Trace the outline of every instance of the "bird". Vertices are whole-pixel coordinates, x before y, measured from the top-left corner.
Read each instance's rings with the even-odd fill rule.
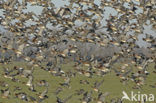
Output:
[[[81,90],[76,90],[76,94],[75,92],[76,95],[81,95],[86,91],[83,89],[79,89]]]
[[[15,93],[15,96],[20,99],[25,101],[29,101],[28,100],[27,94],[23,92],[18,92],[20,93]]]
[[[103,93],[102,92],[98,94],[98,102],[96,103],[104,103],[105,101],[106,96],[107,96],[111,93],[107,92]]]
[[[67,76],[64,80],[66,81],[64,83],[60,83],[61,86],[68,86],[69,88],[70,84],[69,86],[70,80],[69,76],[68,78]]]
[[[2,98],[9,98],[10,92],[8,87],[7,89],[3,90],[1,90],[2,96]]]
[[[31,85],[30,86],[28,89],[33,92],[36,92],[34,85],[33,84]]]
[[[98,84],[97,80],[94,84],[94,87],[93,87],[95,91],[99,91],[100,86],[103,84],[104,80],[101,80]]]
[[[85,103],[94,102],[94,92],[96,96],[98,95],[97,101],[100,103],[105,102],[105,98],[109,93],[103,93],[100,89],[104,81],[104,78],[100,81],[97,79],[93,85],[90,81],[98,76],[100,78],[114,71],[115,75],[119,77],[120,82],[126,83],[129,79],[136,84],[131,88],[138,89],[145,85],[148,76],[156,72],[156,66],[155,64],[153,72],[149,72],[148,67],[151,63],[156,62],[155,57],[155,36],[149,34],[155,33],[156,27],[155,22],[156,18],[155,6],[155,0],[137,0],[134,2],[131,0],[101,0],[101,2],[97,3],[93,0],[70,0],[65,6],[58,6],[50,0],[21,0],[23,1],[15,0],[0,0],[0,8],[2,12],[0,18],[0,23],[5,32],[0,32],[0,63],[2,66],[2,74],[5,78],[4,81],[0,82],[0,86],[10,88],[5,90],[1,90],[3,96],[7,98],[13,96],[9,94],[11,93],[12,83],[22,83],[27,85],[13,87],[15,94],[15,96],[27,102],[47,102],[43,100],[46,99],[50,90],[50,80],[58,78],[64,79],[64,81],[57,84],[56,90],[54,93],[58,103],[70,102],[68,100],[72,98],[71,94],[65,99],[61,99],[59,93],[64,93],[64,88],[70,87],[66,89],[75,89],[74,96],[82,96],[81,102]],[[123,92],[123,98],[111,98],[110,103],[122,103],[122,99],[129,99],[124,90]],[[82,88],[73,87],[73,81],[78,79],[79,75],[88,79],[81,79],[76,81]],[[47,88],[40,93],[38,98],[31,96],[31,94],[38,93],[38,88]],[[44,76],[52,75],[52,78],[48,78],[40,79],[41,74],[48,73]],[[36,6],[43,9],[36,13],[32,8]],[[88,87],[94,90],[94,91],[87,91],[82,87]],[[26,83],[19,76],[29,79]],[[111,8],[114,12],[112,15],[107,8]],[[145,33],[149,25],[151,32]],[[148,44],[142,47],[139,45],[143,42]],[[27,86],[29,91],[24,92],[24,87]],[[148,86],[155,89],[155,84],[152,84]],[[20,66],[17,65],[16,62],[20,62]],[[15,68],[9,67],[15,64]],[[121,63],[121,67],[115,66]],[[7,78],[11,79],[8,84]],[[75,67],[70,65],[75,64]],[[36,76],[39,70],[39,75]],[[108,16],[104,15],[108,13]],[[4,64],[7,67],[3,67]],[[25,65],[23,65],[23,61]]]
[[[49,97],[47,95],[48,91],[48,88],[46,88],[39,96],[40,99],[44,99]]]
[[[58,87],[54,93],[56,95],[57,95],[64,90],[62,89],[64,88]]]
[[[48,87],[49,85],[47,81],[45,80],[39,80],[41,81],[37,82],[37,85],[40,86],[44,86]]]
[[[32,75],[33,71],[33,67],[31,70],[27,70],[23,69],[22,73],[24,77],[28,77]]]
[[[28,79],[29,77],[28,83],[27,81],[26,85],[32,87],[33,83],[32,85],[33,77],[34,76],[29,76]]]
[[[88,94],[88,91],[83,94],[82,103],[88,103],[92,101],[92,97],[91,94],[92,96],[92,92],[91,90]]]

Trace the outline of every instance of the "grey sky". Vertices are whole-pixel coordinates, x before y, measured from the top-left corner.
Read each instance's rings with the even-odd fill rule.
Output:
[[[101,25],[105,25],[108,24],[104,21],[107,19],[108,19],[110,14],[114,16],[116,16],[118,12],[113,8],[109,7],[105,7],[104,9],[105,9],[104,17],[101,22],[103,24]],[[33,12],[38,15],[42,15],[41,14],[43,7],[41,6],[33,6],[29,3],[28,2],[27,9],[23,10],[24,13],[29,12]],[[66,5],[70,5],[69,4],[68,0],[51,0],[55,5],[58,8]],[[144,29],[144,33],[146,33],[150,35],[154,35],[152,36],[156,37],[156,31],[153,31],[151,28],[150,22],[149,24],[148,22],[149,26],[144,26],[145,30]],[[142,34],[139,36],[139,40],[138,42],[140,46],[145,46],[146,42],[143,41],[142,38],[143,37],[145,36]],[[26,23],[27,27],[29,25],[33,25],[36,23],[34,22],[30,20],[31,21],[27,21]],[[138,8],[138,10],[136,10],[136,14],[142,13],[144,11]],[[5,10],[1,9],[0,10],[0,16],[4,17],[3,12]],[[101,0],[95,0],[95,2],[98,6],[99,4],[100,6]],[[80,25],[84,23],[81,23],[78,21],[75,23],[79,26],[82,26]],[[128,3],[124,3],[124,6],[128,8],[129,8]],[[132,1],[136,4],[139,4],[139,2],[137,2],[134,0]],[[19,22],[15,20],[10,23]],[[130,22],[134,22],[137,20],[133,20]],[[19,0],[21,4],[21,2],[23,0]],[[48,25],[50,27],[51,27],[49,23]],[[1,25],[0,28],[1,29],[2,29]],[[133,32],[128,33],[130,34]]]

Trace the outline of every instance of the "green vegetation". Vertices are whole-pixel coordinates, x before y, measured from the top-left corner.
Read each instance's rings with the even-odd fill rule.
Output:
[[[64,82],[63,77],[51,75],[48,71],[45,71],[37,67],[35,69],[33,73],[34,78],[33,83],[34,85],[35,83],[35,88],[36,92],[31,92],[33,91],[28,90],[29,87],[25,85],[28,80],[28,78],[22,77],[18,75],[18,76],[15,77],[21,81],[19,82],[14,82],[10,79],[3,76],[3,67],[6,67],[13,68],[14,65],[18,65],[16,66],[21,67],[26,68],[25,63],[15,63],[11,64],[6,64],[8,65],[1,64],[0,67],[0,81],[4,81],[10,85],[8,87],[4,87],[0,86],[0,89],[4,89],[9,88],[11,94],[10,94],[9,98],[4,98],[0,97],[0,103],[28,103],[24,101],[17,98],[16,99],[14,94],[20,92],[25,92],[27,95],[32,96],[36,98],[38,98],[38,94],[44,91],[46,87],[40,87],[36,85],[39,80],[45,80],[49,83],[48,94],[47,93],[48,98],[43,101],[43,103],[56,103],[56,96],[54,93],[55,91],[58,87],[62,87],[63,89],[64,90],[57,95],[57,96],[63,99],[67,97],[76,92],[76,90],[84,89],[86,91],[93,91],[93,95],[92,93],[93,99],[98,97],[98,92],[94,91],[92,87],[94,86],[94,82],[96,81],[100,81],[99,82],[103,79],[104,79],[104,83],[100,86],[100,91],[104,92],[103,93],[107,92],[111,93],[106,97],[106,101],[109,103],[112,98],[117,98],[115,97],[121,98],[122,96],[122,92],[123,90],[130,94],[130,91],[134,91],[136,94],[139,90],[142,93],[151,94],[151,93],[156,95],[156,88],[152,88],[148,85],[153,85],[155,82],[156,75],[153,73],[154,65],[155,64],[151,64],[148,66],[148,70],[150,74],[150,76],[149,74],[142,89],[132,89],[132,88],[135,84],[133,81],[129,80],[126,85],[120,82],[120,78],[116,76],[114,72],[112,71],[102,77],[95,75],[91,78],[85,76],[77,73],[76,77],[71,77],[70,87],[64,87],[59,85],[59,83],[63,83]],[[82,102],[78,99],[82,98],[83,95],[77,96],[79,95],[73,95],[72,98],[66,103],[80,103]],[[73,63],[69,63],[71,64],[63,64],[62,66],[62,70],[66,71],[65,72],[70,70],[74,70]],[[89,81],[89,84],[79,84],[80,80],[85,80]],[[14,91],[15,86],[18,86],[22,88],[22,90],[20,90]],[[124,103],[131,103],[130,101],[124,100]],[[95,99],[92,103],[97,103],[97,100]],[[137,68],[133,68],[133,70],[135,69]]]

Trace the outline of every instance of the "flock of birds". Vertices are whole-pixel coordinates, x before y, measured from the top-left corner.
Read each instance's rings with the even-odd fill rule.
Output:
[[[36,67],[49,72],[54,76],[59,76],[64,78],[64,83],[61,83],[54,94],[56,95],[57,103],[67,103],[71,99],[73,95],[83,95],[80,101],[83,103],[89,103],[93,101],[92,92],[97,92],[99,93],[96,99],[97,103],[106,103],[105,99],[109,94],[108,92],[104,93],[100,92],[100,86],[103,84],[104,80],[94,83],[93,91],[86,91],[82,89],[76,91],[76,93],[64,99],[59,98],[57,95],[62,91],[62,87],[75,88],[70,86],[71,77],[75,77],[79,74],[84,75],[89,78],[93,78],[94,74],[102,77],[113,71],[120,78],[122,83],[125,84],[127,80],[132,80],[136,84],[133,89],[140,89],[144,84],[146,79],[149,74],[147,67],[149,63],[154,63],[154,68],[153,73],[156,73],[156,40],[154,36],[146,34],[143,40],[151,44],[146,48],[140,48],[136,43],[138,39],[138,35],[144,33],[144,25],[148,25],[147,20],[152,26],[152,30],[156,30],[156,0],[134,0],[101,0],[100,5],[98,5],[92,0],[69,0],[69,5],[64,5],[66,6],[58,8],[49,0],[23,0],[20,2],[17,0],[0,0],[0,9],[3,9],[4,16],[0,16],[0,24],[9,32],[0,33],[0,63],[4,64],[8,64],[14,61],[18,62],[23,61],[27,63],[27,68],[15,66],[12,68],[2,68],[4,70],[2,75],[6,78],[10,78],[14,82],[20,82],[15,76],[24,76],[29,80],[24,84],[28,86],[30,91],[37,92],[35,88],[33,72]],[[15,93],[15,97],[26,101],[39,103],[48,98],[48,88],[50,84],[46,80],[42,80],[37,83],[38,86],[44,86],[47,88],[35,98],[23,92]],[[102,20],[104,17],[105,7],[109,7],[113,8],[118,12],[116,16],[110,15],[106,21],[107,25],[102,25]],[[42,6],[43,8],[41,15],[38,15],[33,12],[24,12],[28,4],[35,6]],[[65,72],[60,65],[65,64],[70,62],[74,63],[73,69],[74,71]],[[2,97],[5,98],[9,98],[10,92],[8,88],[1,91]],[[122,101],[119,97],[118,99],[113,99],[108,103],[122,103]],[[88,80],[80,80],[80,84],[89,84]],[[114,65],[120,63],[121,65],[119,69],[115,68]],[[1,86],[8,87],[7,83],[1,82]],[[142,13],[137,14],[135,10],[142,9]],[[28,21],[34,23],[31,25],[25,25]],[[128,3],[129,8],[125,7],[123,3]],[[75,22],[83,23],[79,27]],[[156,89],[156,83],[150,86]],[[20,87],[16,87],[14,91],[22,89]],[[136,20],[136,22],[129,22],[132,20]],[[107,30],[104,32],[100,31],[103,29]],[[136,69],[131,68],[132,64]],[[48,24],[53,25],[48,28]],[[46,65],[42,66],[44,62]],[[131,31],[131,34],[127,34]]]

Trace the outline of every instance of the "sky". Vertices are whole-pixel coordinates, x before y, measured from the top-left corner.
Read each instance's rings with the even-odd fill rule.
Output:
[[[150,23],[148,20],[147,24],[149,24],[148,26],[144,26],[145,30],[144,29],[144,34],[143,34],[140,34],[138,38],[139,38],[139,41],[136,43],[140,44],[138,45],[142,47],[142,46],[146,46],[145,47],[149,45],[150,44],[148,44],[141,39],[146,36],[144,35],[145,34],[153,35],[155,38],[156,36],[156,31],[153,31],[151,27]],[[103,26],[104,25],[108,24],[106,23],[106,19],[108,19],[110,14],[114,16],[116,16],[118,12],[114,9],[110,7],[106,7],[104,8],[105,10],[104,17],[101,22],[102,22]],[[33,6],[29,3],[28,2],[27,9],[23,10],[24,13],[29,12],[31,11],[38,15],[42,15],[41,14],[43,7],[41,6]],[[69,4],[68,0],[51,0],[53,3],[57,8],[67,5],[69,5]],[[35,24],[35,22],[29,21],[25,23],[27,24],[25,25],[30,25]],[[95,0],[94,3],[98,5],[100,5],[101,1],[102,0]],[[1,9],[0,9],[0,16],[4,17],[3,12],[5,10]],[[140,9],[139,9],[135,12],[138,14],[144,12]],[[124,3],[124,6],[128,8],[129,8],[128,3]],[[3,27],[0,24],[0,30],[5,31]],[[75,22],[77,23],[75,24],[80,26],[82,24],[79,22]],[[135,1],[135,0],[131,0],[133,1],[133,3],[137,4],[140,3]],[[20,3],[22,3],[22,0],[19,0]],[[135,22],[135,20],[134,20],[130,22]],[[12,21],[12,23],[17,21],[15,20],[16,21]],[[132,32],[128,33],[131,34],[132,34]],[[105,31],[104,29],[103,31]]]

